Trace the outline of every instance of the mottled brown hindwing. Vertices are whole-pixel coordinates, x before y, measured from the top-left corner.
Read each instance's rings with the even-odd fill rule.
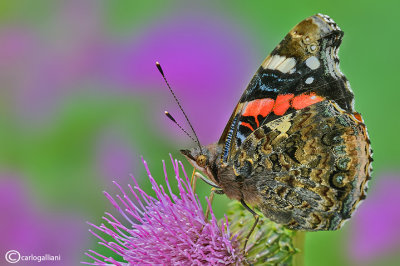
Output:
[[[324,101],[275,120],[255,130],[244,142],[241,148],[236,152],[232,162],[235,174],[242,180],[244,189],[256,185],[258,193],[256,202],[259,208],[267,217],[278,223],[285,224],[289,229],[314,231],[319,230],[336,230],[350,217],[360,201],[364,199],[370,174],[371,155],[366,129],[363,123],[357,119],[357,115],[349,114],[332,101]],[[243,191],[244,198],[246,202],[246,191]]]

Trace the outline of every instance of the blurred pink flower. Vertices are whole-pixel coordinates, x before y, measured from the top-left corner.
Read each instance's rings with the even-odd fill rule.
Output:
[[[0,223],[0,232],[1,236],[0,249],[0,254],[4,255],[9,250],[16,250],[23,255],[43,255],[48,254],[61,256],[61,261],[57,262],[51,261],[44,261],[39,264],[44,265],[74,265],[79,259],[81,255],[77,251],[87,245],[87,240],[83,237],[85,229],[82,225],[81,219],[69,213],[57,211],[45,211],[39,208],[35,202],[35,198],[31,197],[32,192],[28,190],[23,181],[16,176],[11,174],[3,175],[0,172],[0,212],[2,215]]]
[[[124,225],[108,212],[103,218],[109,226],[103,224],[99,226],[89,224],[99,231],[113,238],[110,243],[101,236],[90,230],[92,234],[100,240],[99,244],[105,246],[121,257],[131,265],[141,264],[190,265],[237,265],[244,259],[240,250],[237,236],[232,236],[229,230],[227,218],[223,221],[218,222],[211,210],[211,220],[206,222],[202,207],[197,197],[193,192],[182,164],[171,158],[173,164],[179,191],[179,196],[173,194],[167,175],[166,167],[164,162],[164,171],[168,192],[153,179],[145,161],[144,162],[153,189],[156,194],[156,198],[150,196],[141,189],[134,178],[135,187],[128,186],[132,196],[128,196],[122,188],[116,183],[122,194],[115,197],[120,201],[120,205],[105,191],[106,196],[128,223],[128,227]],[[93,262],[81,262],[90,265],[107,265],[111,264],[124,266],[125,262],[120,262],[113,258],[104,256],[90,249],[86,255],[93,259]],[[179,167],[181,167],[184,175],[184,180],[180,178]]]
[[[400,178],[399,174],[387,174],[377,178],[376,182],[366,200],[360,207],[351,221],[351,234],[349,238],[348,250],[353,261],[364,264],[391,254],[393,255],[400,249],[400,209],[398,205],[400,202]]]
[[[254,47],[250,42],[251,37],[229,18],[208,12],[204,13],[198,9],[178,10],[171,16],[154,19],[144,27],[132,32],[130,39],[121,41],[119,46],[115,45],[109,49],[103,65],[104,71],[103,77],[115,87],[125,88],[130,91],[144,92],[152,96],[151,105],[151,112],[145,113],[149,120],[161,128],[163,133],[170,133],[169,138],[175,138],[181,136],[180,141],[187,138],[172,125],[168,119],[161,115],[166,109],[184,125],[185,121],[155,66],[155,62],[159,61],[163,67],[166,76],[193,123],[201,142],[208,143],[216,141],[220,136],[240,96],[260,62]]]

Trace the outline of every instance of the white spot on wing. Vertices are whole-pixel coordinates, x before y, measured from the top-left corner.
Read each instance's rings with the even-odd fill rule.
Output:
[[[267,67],[269,69],[275,70],[277,66],[279,66],[286,58],[287,57],[276,55],[274,55],[271,59],[271,60]]]
[[[261,66],[265,69],[266,69],[271,61],[271,56],[268,56],[263,62]]]
[[[282,72],[283,73],[287,73],[292,69],[294,68],[296,64],[296,60],[293,58],[286,58],[276,69]]]
[[[311,84],[314,80],[314,78],[312,77],[308,77],[305,81],[306,84]]]
[[[305,61],[305,62],[308,67],[313,70],[317,69],[320,65],[320,63],[318,59],[314,56],[313,56],[309,58]]]

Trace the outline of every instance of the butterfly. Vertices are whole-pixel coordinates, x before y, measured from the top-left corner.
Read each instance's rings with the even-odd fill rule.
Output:
[[[366,127],[360,114],[354,110],[354,96],[348,81],[339,68],[338,50],[344,33],[329,16],[317,14],[302,21],[294,27],[263,62],[251,80],[235,108],[218,142],[197,148],[181,150],[181,152],[197,170],[204,174],[206,182],[216,187],[230,198],[255,207],[271,220],[293,230],[315,231],[324,230],[337,230],[349,218],[366,195],[368,181],[371,175],[372,152]]]

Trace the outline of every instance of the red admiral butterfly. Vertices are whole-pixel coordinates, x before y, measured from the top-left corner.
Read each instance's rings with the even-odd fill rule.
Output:
[[[326,230],[336,230],[348,219],[366,195],[367,182],[370,178],[372,155],[368,134],[361,115],[354,110],[353,94],[348,81],[339,68],[338,50],[344,33],[331,18],[325,15],[318,14],[304,20],[294,27],[263,62],[240,99],[221,137],[217,143],[188,150],[181,150],[192,165],[207,176],[206,182],[218,188],[230,198],[258,207],[266,217],[291,229],[311,231]]]

